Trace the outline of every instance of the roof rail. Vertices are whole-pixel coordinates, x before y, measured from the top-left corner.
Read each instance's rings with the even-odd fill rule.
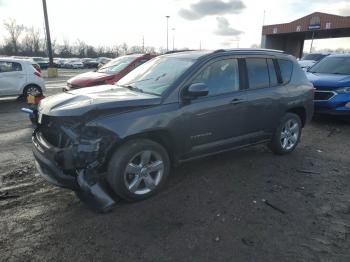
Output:
[[[170,54],[183,52],[192,51],[196,51],[198,50],[189,49],[185,49],[183,50],[176,50],[168,51],[165,53],[163,54]]]
[[[229,50],[222,49],[218,49],[216,50],[212,53],[216,53],[228,51]]]
[[[235,48],[231,49],[219,49],[214,51],[213,53],[225,52],[232,51],[240,51],[257,52],[272,52],[281,53],[285,53],[285,51],[272,49],[253,48]]]

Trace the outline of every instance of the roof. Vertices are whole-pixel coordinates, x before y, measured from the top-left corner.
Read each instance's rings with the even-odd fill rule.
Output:
[[[29,59],[27,58],[22,59],[10,57],[0,57],[0,61],[16,62],[34,62]]]
[[[342,54],[332,54],[327,57],[350,57],[350,53],[346,53]]]
[[[295,20],[287,23],[268,25],[263,26],[262,33],[264,35],[269,35],[287,33],[306,32],[312,30],[330,30],[335,29],[350,28],[350,16],[342,16],[330,14],[319,12],[315,12]]]

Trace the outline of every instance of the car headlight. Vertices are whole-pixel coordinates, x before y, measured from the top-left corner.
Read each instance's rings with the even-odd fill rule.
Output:
[[[344,88],[340,88],[335,91],[338,93],[350,93],[350,87],[342,87]]]

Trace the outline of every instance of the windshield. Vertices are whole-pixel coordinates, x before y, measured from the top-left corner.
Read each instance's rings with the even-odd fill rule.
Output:
[[[97,72],[111,74],[117,73],[119,72],[128,66],[136,57],[134,56],[124,56],[115,59],[109,62],[99,69]]]
[[[305,56],[300,60],[311,60],[318,61],[325,57],[326,56],[328,55],[320,54],[309,54]]]
[[[117,85],[122,86],[133,88],[142,92],[160,95],[187,69],[195,62],[195,60],[179,58],[158,57],[151,60],[140,66],[127,75],[117,82]]]
[[[309,71],[309,72],[314,73],[319,73],[338,74],[343,74],[350,75],[350,57],[328,57],[315,64]]]

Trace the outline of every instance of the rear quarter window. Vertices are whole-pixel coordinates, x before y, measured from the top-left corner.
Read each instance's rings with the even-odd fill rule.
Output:
[[[289,60],[281,59],[276,60],[278,61],[279,66],[282,80],[282,84],[286,84],[290,82],[292,74],[293,68],[293,63]]]

